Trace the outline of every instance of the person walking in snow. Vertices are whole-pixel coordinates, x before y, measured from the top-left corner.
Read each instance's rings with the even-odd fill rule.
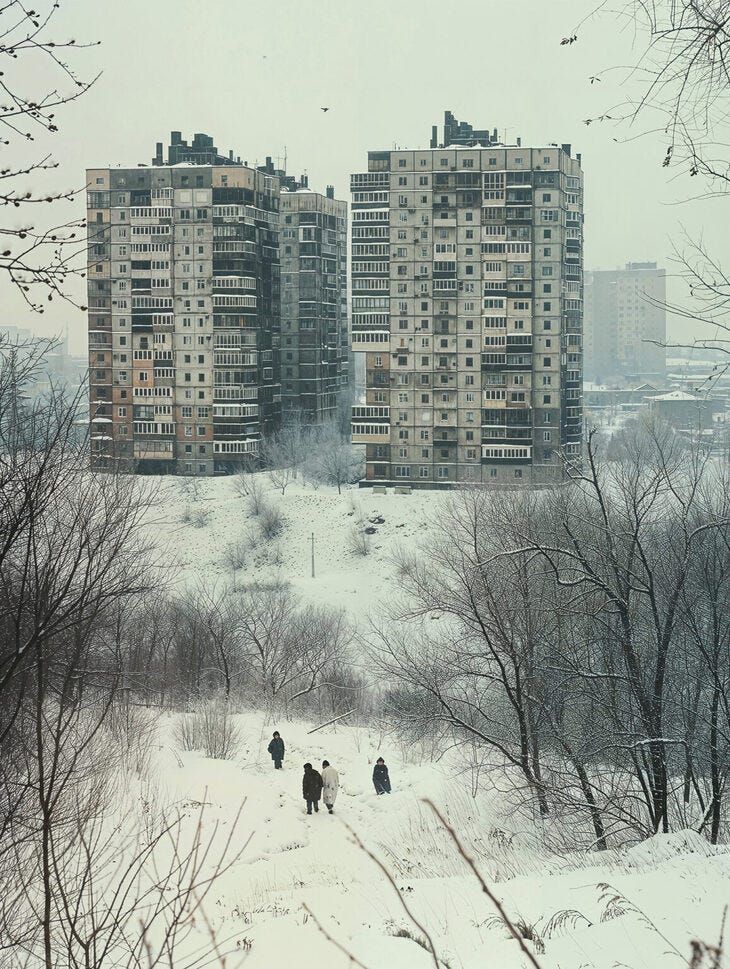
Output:
[[[389,777],[388,769],[382,757],[378,757],[373,771],[373,781],[377,795],[385,793],[391,794],[391,785]]]
[[[285,747],[284,742],[278,731],[274,731],[272,740],[270,742],[267,749],[270,754],[274,764],[275,769],[281,769],[285,751]]]
[[[323,785],[322,777],[319,772],[314,769],[311,763],[304,763],[303,790],[303,796],[307,803],[307,814],[311,815],[313,807],[316,814],[318,811],[318,803],[321,796]]]
[[[339,787],[339,776],[337,770],[330,765],[329,761],[323,759],[321,776],[323,784],[323,800],[329,813],[332,814]]]

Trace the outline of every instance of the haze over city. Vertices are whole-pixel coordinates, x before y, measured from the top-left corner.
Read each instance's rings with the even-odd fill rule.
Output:
[[[130,0],[121,6],[76,0],[61,10],[54,30],[79,42],[100,41],[100,46],[76,54],[75,66],[83,80],[102,72],[93,89],[62,113],[59,133],[37,140],[38,153],[52,152],[60,167],[45,179],[47,186],[82,188],[86,167],[149,164],[157,141],[167,141],[170,130],[210,133],[221,151],[231,150],[254,166],[270,155],[293,175],[306,171],[316,190],[333,183],[337,198],[348,199],[350,173],[365,169],[367,150],[427,147],[432,125],[441,122],[445,108],[478,127],[495,128],[508,144],[520,136],[523,144],[570,143],[582,156],[585,175],[585,268],[615,269],[630,261],[656,260],[669,271],[669,302],[684,295],[669,263],[673,240],[681,244],[681,226],[722,245],[724,210],[707,200],[684,201],[698,194],[694,180],[660,167],[667,145],[662,131],[646,135],[648,115],[635,124],[590,120],[627,113],[617,106],[637,90],[628,70],[643,50],[632,21],[603,10],[586,19],[593,6],[574,0],[546,4],[537,0],[462,0],[448,16],[442,3],[408,0],[396,4],[375,0],[365,7],[350,0],[286,0],[275,5],[217,0],[205,5],[189,0]],[[71,350],[80,354],[86,348],[84,315],[58,304],[32,323],[39,333],[57,332],[69,322]],[[0,281],[4,323],[12,323],[22,304],[4,279]],[[670,336],[681,340],[688,326],[669,318]],[[63,210],[83,217],[83,194]],[[576,43],[560,45],[578,30]]]

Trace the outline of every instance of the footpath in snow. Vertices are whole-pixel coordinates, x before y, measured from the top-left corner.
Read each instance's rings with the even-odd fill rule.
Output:
[[[624,852],[551,854],[543,848],[539,828],[504,815],[502,796],[488,788],[472,798],[468,781],[454,757],[433,763],[428,751],[406,746],[367,727],[338,724],[309,735],[310,723],[269,721],[260,713],[240,715],[241,742],[233,761],[212,761],[197,753],[177,754],[165,743],[155,770],[158,802],[195,805],[205,801],[204,824],[225,832],[245,799],[235,843],[244,847],[238,862],[223,876],[206,902],[206,911],[221,938],[230,939],[234,952],[225,965],[267,969],[296,965],[298,969],[344,969],[350,965],[349,952],[368,969],[424,969],[435,964],[420,930],[403,910],[403,900],[433,940],[442,965],[457,969],[514,969],[529,965],[423,799],[430,798],[443,810],[512,918],[532,940],[526,942],[546,969],[612,969],[617,966],[644,969],[687,965],[692,938],[716,941],[730,884],[730,855],[691,833],[657,838]],[[341,784],[334,814],[307,815],[301,789],[303,763],[310,760],[318,770],[326,757],[338,770]],[[385,756],[393,785],[392,795],[377,796],[370,780],[376,756]],[[276,727],[286,742],[284,769],[276,771],[265,749]],[[390,871],[394,886],[355,842],[354,833]]]

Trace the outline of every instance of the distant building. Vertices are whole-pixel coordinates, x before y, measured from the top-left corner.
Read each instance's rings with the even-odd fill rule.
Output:
[[[279,179],[240,165],[178,163],[151,167],[87,170],[89,242],[88,249],[88,301],[92,467],[100,468],[117,459],[142,472],[212,475],[258,455],[261,437],[279,427],[281,412],[279,373],[280,310],[279,295]]]
[[[268,158],[260,170],[278,176],[281,186],[280,207],[281,319],[282,341],[281,360],[282,411],[283,421],[295,419],[309,425],[320,425],[337,417],[340,396],[349,384],[349,337],[347,291],[347,202],[335,200],[333,187],[329,186],[324,195],[310,189],[307,176],[297,179],[274,167],[272,159]]]
[[[666,273],[653,262],[627,263],[624,270],[598,270],[585,273],[585,364],[586,378],[601,383],[618,380],[663,379],[665,375],[666,341]]]
[[[714,414],[724,412],[724,401],[706,396],[698,396],[679,390],[675,390],[667,393],[645,398],[650,408],[650,412],[678,429],[695,433],[699,433],[712,427]]]
[[[366,400],[353,408],[353,441],[366,444],[366,479],[372,483],[410,484],[430,488],[480,481],[500,485],[557,481],[564,473],[564,458],[579,460],[582,435],[583,176],[579,154],[573,158],[569,145],[530,147],[501,145],[485,130],[476,131],[447,112],[443,142],[434,131],[429,150],[369,151],[367,172],[352,175],[352,341],[366,359]]]
[[[89,240],[88,251],[88,307],[92,467],[101,468],[117,460],[140,472],[203,475],[228,472],[259,456],[261,440],[281,427],[283,398],[287,413],[318,424],[336,414],[339,393],[347,379],[346,204],[314,192],[268,162],[256,168],[219,152],[210,136],[198,133],[189,144],[172,131],[166,159],[160,142],[151,167],[92,169],[87,172]],[[284,305],[280,294],[282,262],[284,271]],[[284,388],[282,384],[282,329],[284,361]]]
[[[21,354],[32,351],[40,340],[45,341],[44,353],[33,382],[29,389],[32,396],[47,394],[53,390],[62,390],[71,395],[78,393],[85,385],[89,357],[69,354],[66,337],[40,338],[30,329],[13,325],[0,325],[0,342],[4,345],[16,345],[21,347]]]

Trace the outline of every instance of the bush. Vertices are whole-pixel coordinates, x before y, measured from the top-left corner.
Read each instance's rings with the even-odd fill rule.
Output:
[[[245,568],[247,556],[250,549],[250,542],[242,541],[233,542],[226,546],[222,560],[224,566],[234,572],[239,570]]]
[[[348,541],[348,548],[353,554],[363,557],[369,555],[372,549],[372,540],[370,535],[365,532],[362,528],[356,526],[351,529]]]
[[[202,528],[208,525],[212,516],[211,510],[207,508],[197,507],[193,510],[192,517],[192,525],[197,528]]]
[[[270,505],[266,505],[261,511],[259,518],[259,523],[262,537],[267,540],[272,540],[282,533],[284,526],[284,519],[279,509]]]
[[[246,482],[246,489],[243,493],[247,498],[247,510],[249,515],[257,518],[268,505],[265,495],[265,488],[263,482],[260,477],[247,477]]]
[[[105,729],[114,748],[120,757],[122,765],[140,776],[146,775],[149,771],[153,746],[157,731],[156,719],[150,710],[130,704],[123,699],[111,705],[104,723]]]
[[[231,759],[240,740],[240,731],[233,718],[230,701],[223,696],[215,696],[198,703],[193,710],[182,715],[176,726],[176,740],[183,750],[201,750],[207,757],[215,759]]]

